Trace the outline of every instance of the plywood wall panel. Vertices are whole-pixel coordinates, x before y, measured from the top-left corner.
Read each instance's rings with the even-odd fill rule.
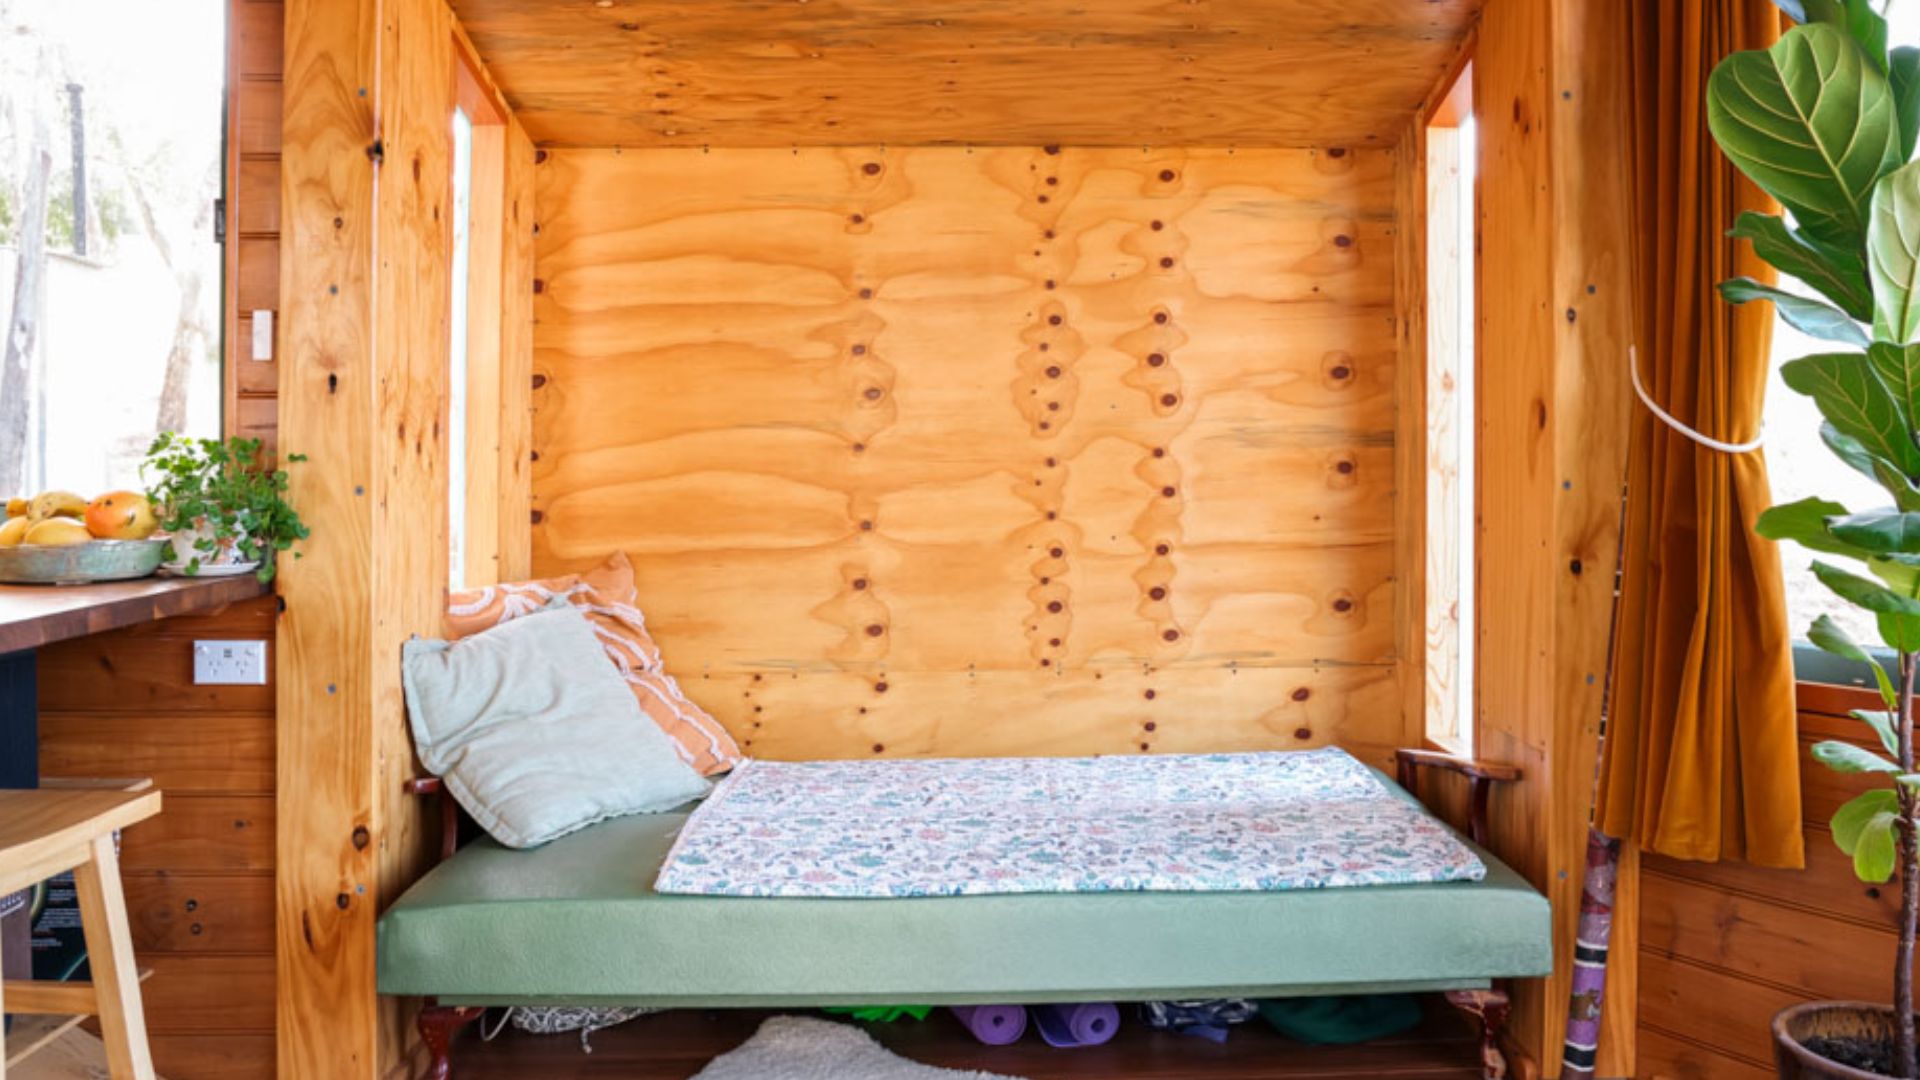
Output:
[[[1322,738],[1390,746],[1402,725],[1392,697],[1319,726],[1277,719],[1298,684],[1349,668],[1363,683],[1393,663],[1395,351],[1392,154],[1383,152],[853,148],[826,150],[554,151],[539,168],[533,558],[538,573],[585,567],[620,549],[633,555],[649,624],[682,678],[788,677],[778,734],[759,737],[756,752],[779,754],[1081,752],[1139,747],[1138,688],[1102,683],[1112,674],[1165,672],[1194,686],[1207,709],[1178,728],[1184,745],[1289,745]],[[728,693],[705,703],[745,737],[755,716]],[[1037,715],[1023,732],[978,719],[1009,701]],[[899,707],[860,714],[883,674]]]
[[[1478,7],[1476,0],[1352,0],[1335,6],[1312,0],[1265,0],[1257,4],[1170,4],[1152,0],[1031,0],[1018,4],[954,0],[927,9],[871,0],[807,4],[754,0],[719,6],[624,0],[620,3],[531,5],[504,0],[454,0],[454,6],[514,107],[543,145],[636,147],[842,145],[855,140],[902,144],[1230,145],[1390,144],[1444,67]]]
[[[782,758],[893,756],[991,756],[1294,749],[1337,744],[1384,769],[1397,742],[1380,721],[1397,718],[1392,670],[1370,665],[1292,669],[1221,666],[1148,670],[1135,666],[1080,670],[1040,679],[1010,671],[864,673],[819,671],[701,676],[684,680],[684,689],[713,708],[755,756]]]

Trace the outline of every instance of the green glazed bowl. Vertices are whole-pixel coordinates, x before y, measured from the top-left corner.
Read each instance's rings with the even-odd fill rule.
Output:
[[[167,546],[163,539],[113,541],[99,540],[68,546],[22,545],[0,548],[0,584],[73,584],[142,578],[152,574],[159,565]]]

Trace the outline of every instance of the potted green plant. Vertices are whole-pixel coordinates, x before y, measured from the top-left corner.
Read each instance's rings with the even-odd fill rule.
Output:
[[[274,554],[309,536],[309,530],[285,499],[289,474],[261,462],[261,440],[233,437],[225,439],[193,438],[163,431],[150,446],[140,472],[171,548],[162,567],[185,576],[255,572],[263,583],[272,580],[275,570]],[[301,455],[287,455],[289,463],[304,460]]]
[[[1781,1077],[1916,1077],[1912,966],[1920,886],[1915,840],[1920,772],[1916,772],[1913,722],[1917,656],[1920,652],[1920,165],[1910,164],[1920,123],[1920,49],[1888,49],[1887,23],[1867,0],[1775,0],[1797,23],[1771,49],[1735,53],[1716,65],[1708,85],[1708,122],[1716,142],[1733,164],[1783,205],[1789,217],[1745,213],[1730,234],[1749,241],[1760,257],[1807,288],[1789,292],[1740,277],[1720,284],[1731,303],[1770,299],[1786,323],[1835,347],[1785,364],[1781,375],[1790,389],[1811,397],[1825,421],[1819,437],[1842,462],[1871,478],[1887,492],[1891,505],[1857,512],[1822,498],[1771,507],[1759,519],[1758,532],[1854,565],[1817,559],[1812,572],[1840,599],[1873,614],[1880,639],[1898,657],[1892,675],[1825,615],[1810,627],[1814,646],[1872,669],[1884,708],[1853,713],[1871,733],[1861,745],[1831,740],[1814,747],[1815,758],[1827,768],[1884,780],[1836,811],[1831,834],[1863,881],[1884,882],[1898,872],[1901,896],[1891,1005],[1821,1001],[1786,1009],[1772,1023]]]

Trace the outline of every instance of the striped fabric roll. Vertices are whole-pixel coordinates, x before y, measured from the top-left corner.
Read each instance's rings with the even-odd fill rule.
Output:
[[[615,552],[602,566],[586,573],[451,592],[446,620],[448,636],[457,640],[540,610],[558,596],[581,608],[591,622],[607,656],[624,677],[644,713],[671,737],[682,759],[706,776],[728,771],[742,756],[732,737],[717,720],[685,696],[674,679],[664,671],[660,652],[648,633],[637,605],[632,567],[624,553]]]

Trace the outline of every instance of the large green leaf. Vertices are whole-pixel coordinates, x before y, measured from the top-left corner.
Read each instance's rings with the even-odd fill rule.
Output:
[[[1869,572],[1886,584],[1896,594],[1911,598],[1920,598],[1920,568],[1908,562],[1914,556],[1902,555],[1876,556],[1866,561]]]
[[[1828,520],[1847,514],[1846,508],[1839,504],[1813,496],[1792,503],[1780,504],[1764,510],[1757,519],[1755,529],[1762,537],[1778,541],[1792,541],[1810,550],[1865,560],[1869,553],[1834,536],[1827,525]]]
[[[1817,22],[1790,28],[1770,50],[1734,52],[1715,68],[1708,83],[1708,121],[1714,138],[1731,161],[1791,212],[1797,224],[1815,239],[1846,247],[1857,247],[1864,236],[1872,187],[1883,173],[1901,162],[1893,99],[1887,80],[1846,32]]]
[[[1854,867],[1857,878],[1863,882],[1882,883],[1889,881],[1897,865],[1896,833],[1898,814],[1883,811],[1873,816],[1863,828],[1853,853]]]
[[[1905,513],[1887,508],[1848,515],[1827,521],[1828,531],[1839,540],[1876,554],[1895,553],[1920,553],[1920,513]]]
[[[1822,424],[1820,433],[1822,440],[1832,452],[1846,464],[1882,485],[1902,510],[1920,511],[1920,487],[1889,463],[1871,454],[1856,440],[1839,431],[1830,422]]]
[[[1889,84],[1894,97],[1902,160],[1911,160],[1920,131],[1920,48],[1904,46],[1891,50],[1889,65]]]
[[[1916,448],[1899,406],[1862,353],[1829,353],[1801,358],[1782,364],[1781,377],[1791,389],[1813,397],[1822,415],[1844,434],[1853,438],[1868,452],[1887,461],[1909,479],[1920,475],[1920,448]]]
[[[1816,744],[1812,749],[1812,755],[1819,763],[1836,772],[1851,774],[1866,773],[1898,774],[1901,770],[1898,764],[1868,750],[1850,743],[1828,740]]]
[[[1920,163],[1909,163],[1887,174],[1874,187],[1867,238],[1868,268],[1874,296],[1874,335],[1877,340],[1905,345],[1920,337]]]
[[[1843,599],[1860,607],[1877,612],[1910,616],[1920,616],[1920,601],[1889,588],[1881,583],[1845,571],[1816,559],[1810,566],[1816,578]]]
[[[1902,420],[1911,432],[1916,417],[1920,417],[1920,345],[1899,345],[1883,342],[1876,342],[1868,347],[1867,354],[1870,368],[1886,388],[1901,412]]]
[[[1898,715],[1889,702],[1889,710],[1851,710],[1849,715],[1870,727],[1876,734],[1889,755],[1897,757],[1899,753],[1897,730]],[[1881,671],[1884,676],[1884,670],[1875,665],[1875,669]]]
[[[1767,539],[1791,541],[1811,550],[1865,560],[1870,553],[1833,535],[1828,525],[1828,520],[1847,514],[1846,508],[1839,504],[1813,496],[1795,502],[1777,505],[1762,512],[1756,522],[1756,532]]]
[[[1723,298],[1734,304],[1742,304],[1754,300],[1767,300],[1773,303],[1778,314],[1790,325],[1811,337],[1866,348],[1870,340],[1864,330],[1846,313],[1830,305],[1743,277],[1737,277],[1721,282],[1718,287]]]
[[[1780,216],[1748,211],[1741,213],[1728,236],[1750,241],[1756,254],[1782,272],[1804,283],[1828,298],[1850,318],[1864,322],[1872,319],[1872,296],[1864,261],[1859,252],[1819,243],[1791,228]]]
[[[1873,671],[1883,700],[1889,710],[1896,707],[1897,695],[1891,679],[1886,670],[1827,615],[1821,615],[1811,625],[1808,636],[1811,643],[1829,654],[1865,665]]]
[[[1876,613],[1877,630],[1884,644],[1897,651],[1920,652],[1920,617]]]
[[[1853,798],[1836,810],[1829,821],[1835,843],[1843,853],[1852,855],[1862,833],[1876,815],[1884,813],[1898,813],[1897,795],[1891,788],[1875,788]]]
[[[1872,0],[1801,0],[1807,18],[1799,20],[1825,23],[1842,29],[1857,42],[1878,69],[1885,71],[1887,60],[1888,25],[1883,17],[1872,8]]]
[[[1892,789],[1877,788],[1860,794],[1841,806],[1830,819],[1831,834],[1837,848],[1853,858],[1856,875],[1862,881],[1873,883],[1888,881],[1897,865],[1896,855],[1900,812],[1899,798]],[[1899,776],[1898,781],[1912,786],[1908,776]]]

